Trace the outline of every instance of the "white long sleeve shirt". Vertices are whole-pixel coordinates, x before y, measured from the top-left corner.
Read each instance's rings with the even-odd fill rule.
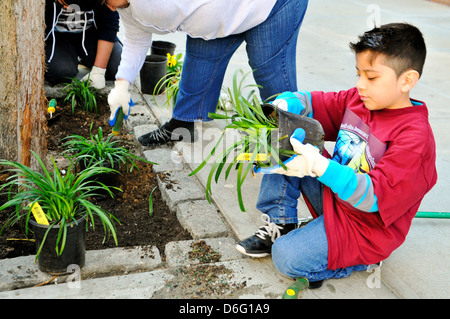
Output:
[[[165,34],[177,31],[184,32],[192,37],[210,40],[244,32],[258,25],[266,20],[277,0],[150,0],[129,0],[129,6],[124,9],[118,9],[124,29],[123,49],[121,61],[116,78],[121,78],[133,83],[141,68],[152,42],[152,33]]]

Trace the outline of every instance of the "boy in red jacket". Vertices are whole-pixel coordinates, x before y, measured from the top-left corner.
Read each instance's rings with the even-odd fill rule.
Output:
[[[320,282],[328,278],[339,278],[347,276],[353,271],[367,269],[368,265],[378,263],[386,258],[403,243],[424,195],[435,185],[437,178],[435,163],[435,142],[428,118],[426,103],[410,98],[410,91],[417,83],[421,74],[426,54],[426,47],[421,33],[416,27],[402,23],[394,23],[375,28],[363,34],[356,43],[351,43],[350,47],[356,53],[356,69],[358,77],[356,87],[347,91],[333,92],[285,92],[273,102],[276,106],[299,114],[307,112],[322,124],[326,141],[337,141],[333,156],[321,155],[314,146],[302,144],[297,137],[299,132],[295,132],[290,140],[297,154],[285,162],[287,169],[280,167],[262,170],[264,175],[258,200],[257,208],[263,212],[266,223],[254,235],[239,243],[236,247],[242,253],[255,257],[261,257],[272,253],[273,262],[277,269],[288,276],[295,278],[302,276],[308,278],[310,282]],[[304,227],[297,228],[297,200],[302,193],[315,219]]]

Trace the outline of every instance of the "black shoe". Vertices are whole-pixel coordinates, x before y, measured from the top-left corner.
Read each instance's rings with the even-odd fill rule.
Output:
[[[292,224],[278,225],[274,223],[270,223],[270,219],[268,215],[264,214],[262,216],[263,221],[268,225],[260,227],[256,233],[252,236],[240,242],[236,245],[236,249],[240,252],[246,255],[257,258],[261,257],[265,257],[271,253],[271,248],[275,240],[283,235],[296,228],[296,224]]]
[[[155,146],[167,144],[168,142],[175,141],[187,141],[194,142],[196,133],[194,123],[190,123],[193,125],[188,125],[188,127],[180,127],[172,128],[168,121],[158,129],[143,135],[138,138],[138,141],[144,146]]]
[[[320,281],[310,282],[309,283],[309,287],[307,288],[312,289],[317,289],[321,287],[323,285],[324,281],[325,280],[318,280]]]

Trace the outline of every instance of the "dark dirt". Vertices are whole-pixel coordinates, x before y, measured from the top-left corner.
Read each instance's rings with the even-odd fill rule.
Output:
[[[144,162],[136,162],[139,169],[128,172],[122,167],[119,186],[124,192],[117,192],[114,199],[97,200],[97,204],[119,219],[121,225],[116,225],[119,247],[127,247],[139,245],[153,245],[158,247],[164,259],[164,247],[167,242],[191,239],[190,234],[181,227],[175,213],[171,212],[162,198],[158,187],[153,193],[154,216],[150,218],[148,210],[149,205],[148,200],[150,194],[157,184],[156,174],[151,171],[152,165]],[[98,127],[102,127],[105,136],[112,131],[108,123],[109,109],[105,98],[101,98],[99,105],[99,114],[83,112],[79,109],[72,114],[71,105],[64,105],[63,100],[58,100],[57,112],[48,122],[47,144],[48,154],[53,156],[57,162],[64,163],[62,157],[58,155],[62,150],[60,140],[65,137],[74,134],[89,137],[91,123],[93,123],[93,134],[98,133]],[[23,225],[16,225],[12,228],[5,230],[0,238],[0,259],[36,254],[34,243],[26,240]],[[86,249],[90,250],[116,247],[112,238],[107,239],[103,244],[104,232],[102,224],[98,220],[95,224],[95,231],[90,227],[87,234]],[[130,149],[137,155],[142,156],[140,146],[135,144],[132,135],[123,133],[119,139],[134,143]],[[3,210],[0,214],[0,228],[6,220],[7,212]],[[0,184],[8,176],[0,174]],[[7,199],[4,194],[0,199],[0,205]],[[28,234],[31,239],[33,234]]]

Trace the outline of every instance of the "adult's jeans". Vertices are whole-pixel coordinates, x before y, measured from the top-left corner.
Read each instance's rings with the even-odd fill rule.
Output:
[[[307,198],[318,217],[303,227],[298,228],[275,240],[272,249],[272,259],[275,266],[280,272],[292,278],[305,277],[311,282],[332,278],[343,278],[355,271],[367,270],[367,265],[358,265],[334,270],[328,269],[328,244],[323,212],[323,186],[316,178],[308,177],[300,178],[287,176],[279,174],[265,174],[263,178],[256,208],[270,217],[270,221],[278,224],[298,222],[297,213],[298,199],[302,193]]]
[[[186,52],[177,100],[173,113],[173,118],[185,121],[209,121],[208,113],[215,112],[227,66],[232,56],[239,46],[245,41],[249,64],[254,71],[253,75],[256,83],[261,86],[260,91],[260,97],[264,100],[275,94],[297,90],[296,65],[296,49],[299,30],[305,14],[308,2],[307,0],[278,0],[268,18],[261,24],[243,33],[211,40],[206,40],[187,36],[186,47]]]

